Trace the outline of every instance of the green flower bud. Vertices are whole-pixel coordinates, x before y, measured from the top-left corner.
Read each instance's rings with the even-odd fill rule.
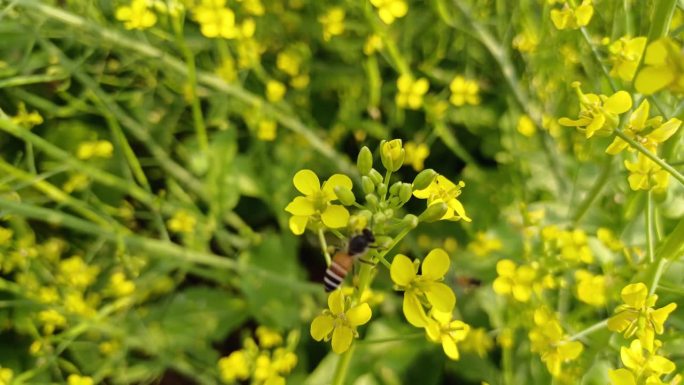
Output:
[[[380,148],[381,160],[386,170],[394,172],[398,170],[402,165],[404,161],[405,153],[404,149],[402,147],[402,143],[401,139],[396,139],[389,141],[381,141]]]
[[[382,223],[386,222],[387,218],[384,213],[380,212],[376,213],[375,213],[373,217],[374,223]]]
[[[398,195],[398,192],[401,185],[401,182],[395,182],[395,183],[391,185],[389,191],[391,195]]]
[[[400,207],[402,204],[398,196],[393,196],[389,198],[387,206],[391,208],[398,207]]]
[[[411,228],[413,228],[417,227],[419,222],[419,218],[412,214],[407,214],[402,220],[402,224]]]
[[[439,220],[447,213],[448,207],[445,202],[438,202],[431,205],[422,213],[420,215],[418,219],[422,222],[434,222]]]
[[[368,175],[368,174],[372,168],[373,162],[373,157],[371,152],[368,147],[364,146],[359,152],[357,159],[357,167],[361,175]]]
[[[425,169],[418,174],[415,178],[413,182],[413,190],[422,190],[428,187],[432,182],[437,175],[435,171],[431,169]]]
[[[412,196],[412,188],[411,184],[406,183],[402,183],[399,189],[398,196],[402,204],[405,204]]]
[[[373,182],[370,177],[364,175],[361,178],[363,192],[366,194],[370,194],[374,192],[375,188],[375,184]]]
[[[355,202],[355,197],[352,191],[348,188],[344,186],[335,186],[334,191],[338,199],[342,204],[346,206],[352,206]]]
[[[367,194],[365,197],[366,204],[370,207],[372,208],[376,208],[378,205],[378,199],[376,195],[372,194]]]
[[[383,183],[381,183],[377,185],[377,191],[378,195],[383,197],[386,195],[387,191],[387,185]]]
[[[383,181],[383,177],[382,176],[377,170],[373,169],[372,168],[368,175],[371,179],[375,185],[376,185],[382,182]]]

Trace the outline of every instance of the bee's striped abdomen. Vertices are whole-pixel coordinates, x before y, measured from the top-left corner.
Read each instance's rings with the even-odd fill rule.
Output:
[[[326,269],[324,281],[326,293],[334,290],[341,285],[352,266],[353,262],[353,258],[349,255],[345,253],[338,253],[333,257],[331,265]]]

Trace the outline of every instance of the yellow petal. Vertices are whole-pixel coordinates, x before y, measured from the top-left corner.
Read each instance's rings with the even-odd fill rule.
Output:
[[[611,144],[606,148],[605,152],[612,155],[615,155],[619,153],[623,150],[628,147],[628,143],[618,137],[615,137],[615,138]]]
[[[624,303],[630,306],[638,309],[644,306],[648,294],[648,290],[647,286],[643,283],[639,282],[639,283],[627,285],[621,291],[621,297]]]
[[[428,91],[429,87],[429,83],[427,79],[425,78],[420,78],[414,83],[413,88],[413,92],[420,95],[424,94]]]
[[[493,285],[493,289],[497,294],[502,295],[506,295],[510,293],[511,291],[511,287],[510,280],[507,278],[503,277],[499,277],[494,280]]]
[[[580,342],[576,341],[571,341],[569,342],[560,344],[558,348],[559,354],[564,360],[574,360],[580,355],[583,350],[583,346]]]
[[[634,84],[637,91],[646,95],[652,94],[664,88],[674,80],[675,76],[674,72],[668,66],[660,66],[658,67],[648,67],[644,68],[638,73]]]
[[[517,285],[513,285],[512,290],[513,297],[517,300],[521,302],[526,302],[530,299],[532,292],[531,293],[531,288],[529,286],[521,285],[515,284]]]
[[[296,189],[305,195],[312,195],[320,190],[320,183],[319,179],[316,174],[312,171],[307,169],[303,169],[296,173],[293,179],[293,182]]]
[[[306,228],[308,221],[308,216],[292,216],[289,220],[289,227],[293,234],[298,235],[303,234]]]
[[[350,326],[355,327],[366,323],[371,319],[372,314],[370,306],[366,302],[352,308],[345,313],[346,318],[350,325]]]
[[[389,10],[394,17],[396,18],[400,18],[406,15],[408,10],[408,6],[406,2],[402,0],[398,1],[393,1],[389,6]]]
[[[586,128],[585,135],[587,139],[590,138],[605,125],[606,117],[602,114],[597,114],[591,122]]]
[[[425,329],[428,339],[434,342],[438,342],[440,340],[441,334],[441,328],[439,322],[438,322],[433,319],[427,319]]]
[[[403,312],[408,322],[414,326],[419,327],[425,327],[427,323],[427,316],[419,300],[416,295],[413,291],[408,291],[404,293],[403,308]]]
[[[654,372],[661,374],[666,374],[672,372],[676,367],[674,363],[668,359],[664,357],[656,355],[652,355],[648,361],[647,368]]]
[[[447,335],[442,335],[442,346],[445,353],[450,359],[455,360],[459,360],[460,356],[456,343],[451,337]]]
[[[578,26],[582,27],[588,25],[593,15],[593,6],[590,4],[583,4],[576,8],[574,12],[574,16],[576,20]]]
[[[631,369],[638,370],[643,366],[644,362],[644,358],[641,344],[639,340],[633,340],[629,347],[621,347],[620,352],[620,356],[623,363],[626,367]]]
[[[335,290],[331,292],[328,298],[328,306],[332,313],[336,315],[344,314],[344,296],[341,290]]]
[[[615,114],[621,114],[629,110],[632,106],[632,101],[631,96],[628,92],[624,91],[618,91],[607,99],[604,104],[604,108],[608,111]]]
[[[633,374],[629,370],[622,368],[614,370],[609,370],[608,375],[612,384],[613,385],[636,385],[636,381]]]
[[[285,211],[297,216],[309,216],[314,214],[315,212],[314,206],[310,200],[302,196],[298,196],[300,197],[295,197],[293,201],[289,203],[285,209]]]
[[[334,319],[330,315],[324,314],[316,317],[313,321],[310,328],[310,333],[312,337],[315,341],[320,341],[327,337],[333,329],[334,325]]]
[[[644,60],[644,65],[657,66],[665,64],[668,56],[668,42],[667,38],[663,38],[651,43],[646,50],[646,54]]]
[[[632,114],[630,118],[630,124],[633,130],[637,131],[641,131],[644,127],[645,124],[648,119],[650,110],[650,106],[649,101],[645,99],[639,106]]]
[[[664,142],[677,132],[682,122],[676,118],[671,118],[670,120],[658,127],[649,134],[648,133],[647,137],[655,142],[660,143]]]
[[[404,255],[398,253],[394,258],[391,265],[390,270],[392,281],[396,284],[400,286],[405,287],[409,286],[411,282],[415,279],[416,273],[414,265],[410,259]]]
[[[676,303],[671,303],[659,309],[653,311],[650,315],[655,327],[657,332],[661,335],[664,322],[666,321],[670,313],[674,311],[677,307]]]
[[[321,215],[321,219],[324,224],[330,228],[338,228],[345,227],[348,223],[350,214],[344,206],[338,205],[329,205],[326,209]]]
[[[331,197],[331,200],[337,198],[334,192],[334,188],[338,186],[344,187],[351,190],[353,186],[352,180],[347,176],[342,174],[333,174],[323,185],[322,190],[327,196]]]
[[[436,309],[442,312],[447,312],[451,313],[453,311],[456,301],[455,295],[451,289],[444,283],[439,282],[431,284],[425,292],[426,297],[432,306]]]
[[[429,280],[434,280],[441,279],[448,271],[450,264],[450,259],[446,251],[440,248],[435,248],[426,257],[422,266],[422,277]]]
[[[592,122],[590,121],[592,120],[585,118],[581,118],[576,120],[572,120],[568,118],[564,117],[557,120],[559,124],[564,126],[577,127],[585,126]]]
[[[332,348],[335,353],[340,354],[348,350],[352,342],[353,338],[353,330],[350,328],[345,326],[341,326],[334,329],[332,339]]]
[[[496,267],[497,274],[500,276],[507,277],[512,277],[515,273],[516,268],[516,264],[512,261],[507,259],[503,259],[499,261],[498,260]]]
[[[460,218],[467,222],[471,222],[473,220],[472,219],[468,217],[465,211],[464,207],[460,201],[456,199],[452,199],[447,203],[449,207],[449,208],[453,209]]]

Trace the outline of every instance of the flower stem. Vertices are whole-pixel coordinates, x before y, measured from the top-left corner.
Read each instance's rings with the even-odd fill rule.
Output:
[[[612,167],[613,157],[609,157],[605,159],[601,173],[597,179],[586,197],[580,204],[573,218],[573,222],[576,226],[580,221],[594,202],[599,196],[602,190],[605,186],[609,178],[612,171]]]
[[[568,341],[574,341],[593,333],[606,327],[607,325],[608,320],[606,319],[595,324],[590,326],[579,332],[573,335],[568,338]]]
[[[628,143],[633,147],[653,161],[669,173],[683,185],[684,185],[684,175],[683,175],[677,171],[670,165],[655,154],[646,148],[641,144],[635,141],[620,130],[616,130],[615,133],[616,135]]]
[[[648,259],[650,263],[654,263],[655,253],[654,249],[653,228],[653,197],[652,190],[647,191],[647,197],[645,217],[647,248]]]
[[[677,5],[677,0],[659,0],[656,5],[651,20],[648,38],[649,42],[666,35],[669,28],[674,11]]]
[[[322,229],[318,229],[318,236],[320,245],[326,261],[326,266],[330,267],[332,260],[331,262],[331,257],[328,251],[327,241],[326,240]]]
[[[345,381],[348,371],[349,365],[353,356],[356,345],[353,340],[351,345],[347,351],[343,353],[338,362],[337,365],[332,382],[332,385],[343,385]]]

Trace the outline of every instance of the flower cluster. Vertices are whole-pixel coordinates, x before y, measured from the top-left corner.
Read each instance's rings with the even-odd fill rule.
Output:
[[[607,136],[613,133],[619,122],[619,115],[628,111],[632,106],[632,100],[630,94],[625,91],[619,91],[609,97],[605,95],[587,94],[583,93],[578,82],[574,82],[572,86],[576,89],[580,104],[580,111],[578,119],[574,120],[565,117],[558,120],[559,124],[566,126],[576,127],[580,132],[584,133],[587,139],[595,135],[602,136]]]
[[[560,9],[556,8],[551,10],[550,15],[552,21],[555,27],[560,30],[569,29],[578,29],[587,25],[588,25],[592,18],[594,11],[592,0],[583,0],[581,4],[577,6],[572,5],[563,1],[564,5]]]
[[[255,332],[258,343],[250,336],[243,340],[242,349],[232,352],[228,355],[219,359],[218,366],[220,378],[225,384],[230,384],[251,379],[251,383],[262,385],[282,385],[286,383],[285,377],[290,374],[297,364],[298,359],[294,351],[299,339],[298,332],[291,332],[287,339],[287,344],[283,346],[283,337],[279,332],[264,326],[258,326]]]
[[[561,376],[562,364],[576,359],[583,352],[583,346],[580,342],[569,340],[567,335],[565,335],[556,314],[552,313],[547,308],[539,308],[534,313],[534,326],[529,333],[529,337],[532,351],[540,354],[542,360],[551,374],[555,377]]]

